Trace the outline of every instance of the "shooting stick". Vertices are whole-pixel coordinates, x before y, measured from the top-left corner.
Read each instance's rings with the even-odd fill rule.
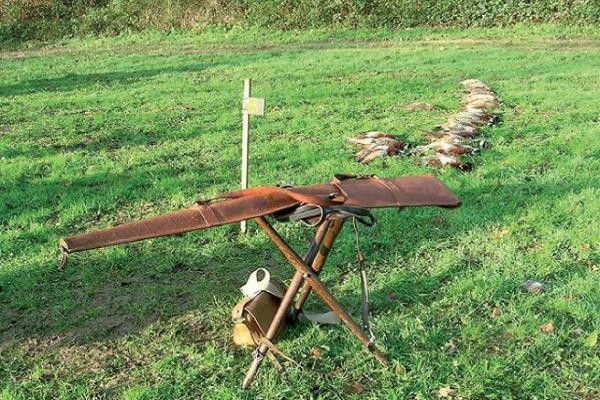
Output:
[[[381,364],[386,365],[387,363],[384,356],[344,309],[319,279],[318,275],[326,259],[332,245],[343,224],[344,216],[333,214],[320,225],[304,260],[291,248],[264,217],[258,217],[254,219],[272,241],[282,253],[286,259],[296,270],[288,289],[265,337],[267,341],[273,340],[274,336],[287,313],[302,285],[304,285],[304,289],[293,310],[296,315],[301,311],[303,305],[312,289],[343,322],[350,330],[371,352]],[[243,389],[249,387],[264,357],[269,349],[267,342],[262,342],[253,353],[253,360],[242,384]]]

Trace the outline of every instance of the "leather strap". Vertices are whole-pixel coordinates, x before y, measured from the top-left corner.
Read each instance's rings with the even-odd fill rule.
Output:
[[[402,202],[402,193],[398,187],[385,181],[385,180],[374,177],[373,181],[378,183],[387,189],[392,195],[397,204],[400,205]]]
[[[280,221],[284,221],[301,222],[312,227],[320,225],[328,216],[336,214],[342,218],[351,217],[355,218],[364,225],[371,226],[376,222],[369,210],[362,208],[346,206],[333,206],[325,207],[308,204],[298,207],[291,212],[283,215],[275,215],[275,218]]]
[[[305,311],[301,311],[301,315],[308,320],[319,325],[338,325],[342,322],[338,315],[331,311],[326,312],[322,313],[313,313]]]
[[[335,174],[334,177],[330,183],[336,187],[345,198],[349,197],[347,192],[344,190],[342,182],[349,179],[371,179],[377,177],[374,175],[360,175],[340,174]]]
[[[366,270],[364,261],[364,257],[360,249],[357,223],[357,218],[353,218],[353,228],[355,235],[355,240],[357,256],[357,260],[359,265],[359,274],[361,282],[361,318],[363,331],[369,335],[369,344],[373,344],[375,339],[374,334],[370,326],[369,319],[368,292],[368,286]]]
[[[217,196],[207,200],[200,200],[195,203],[201,205],[219,200],[232,199],[236,199],[253,196],[285,196],[303,204],[311,204],[323,206],[330,205],[332,201],[342,203],[345,201],[346,197],[341,193],[332,193],[325,196],[320,196],[298,193],[287,188],[272,186],[260,186],[240,191],[232,192]]]
[[[232,321],[235,323],[243,323],[245,322],[245,318],[243,316],[244,310],[246,306],[249,302],[253,300],[253,298],[251,297],[245,297],[240,301],[236,304],[232,310]]]
[[[269,340],[265,337],[264,336],[259,339],[261,343],[266,345],[269,350],[273,353],[281,357],[295,365],[295,366],[300,367],[300,364],[290,357],[285,354],[280,350]]]
[[[288,361],[298,367],[302,367],[299,363],[284,353],[276,347],[276,345],[265,337],[258,334],[250,329],[250,333],[253,339],[257,346],[261,346],[259,345],[264,344],[271,351],[266,353],[267,356],[272,363],[278,371],[282,371],[284,368],[282,364],[276,359],[275,355],[279,356]],[[254,352],[254,353],[258,354],[258,347]]]

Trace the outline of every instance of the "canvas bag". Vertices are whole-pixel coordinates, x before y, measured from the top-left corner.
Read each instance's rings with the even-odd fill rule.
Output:
[[[232,314],[233,328],[232,333],[234,344],[242,347],[258,345],[267,332],[281,303],[281,301],[287,289],[283,283],[276,279],[271,278],[269,272],[263,268],[259,268],[252,273],[245,285],[240,288],[245,297],[233,307]],[[276,334],[274,340],[285,332],[288,324],[285,318],[280,325]],[[258,278],[260,274],[263,278]]]

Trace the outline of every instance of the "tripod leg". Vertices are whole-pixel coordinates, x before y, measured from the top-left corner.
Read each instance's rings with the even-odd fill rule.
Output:
[[[306,254],[305,255],[304,260],[305,264],[310,265],[314,265],[320,257],[321,253],[320,249],[324,243],[325,238],[328,237],[330,231],[333,224],[331,220],[326,220],[318,228]]]
[[[296,272],[293,277],[289,287],[285,294],[272,322],[265,336],[270,342],[274,337],[280,325],[285,318],[288,310],[304,279],[302,273]],[[253,354],[253,361],[243,381],[242,386],[244,389],[249,387],[256,373],[258,368],[267,352],[268,348],[265,343],[261,343]]]
[[[270,326],[265,336],[268,341],[272,341],[282,322],[287,317],[287,313],[304,280],[303,273],[296,272],[293,277],[289,287],[285,294]],[[242,388],[247,388],[251,383],[264,357],[268,351],[268,346],[262,342],[253,353],[253,361],[242,383]],[[330,221],[325,221],[318,229],[305,257],[305,262],[310,265],[314,260],[325,236],[329,229]]]
[[[332,220],[330,225],[322,240],[322,243],[317,254],[312,263],[312,265],[306,261],[305,264],[310,265],[313,271],[318,275],[326,260],[330,250],[336,238],[343,227],[344,219],[339,218]],[[309,282],[305,281],[299,296],[294,307],[293,313],[294,313],[293,317],[297,318],[312,289]]]
[[[344,323],[349,329],[371,352],[378,361],[383,365],[387,365],[384,355],[380,352],[361,329],[341,306],[329,291],[320,281],[318,277],[303,261],[285,242],[282,238],[264,218],[260,217],[254,219],[275,244],[283,254],[286,259],[292,264],[297,271],[296,275],[300,274],[304,279],[308,279],[312,288],[317,294],[327,305]]]

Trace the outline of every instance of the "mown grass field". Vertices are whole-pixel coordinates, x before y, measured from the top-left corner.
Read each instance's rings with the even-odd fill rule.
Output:
[[[600,344],[593,341],[600,328],[600,31],[593,28],[568,29],[550,27],[483,30],[346,31],[269,34],[262,32],[170,36],[147,34],[111,39],[91,39],[1,52],[0,65],[0,399],[109,398],[139,399],[202,398],[211,399],[356,398],[387,399],[600,399]],[[280,343],[281,349],[304,366],[300,369],[290,366],[282,376],[266,361],[250,391],[241,391],[240,383],[250,360],[249,351],[235,349],[229,340],[230,310],[240,296],[237,289],[255,267],[265,266],[284,280],[292,273],[267,238],[252,225],[250,234],[240,238],[237,225],[74,255],[65,272],[57,271],[59,237],[187,207],[195,200],[238,188],[241,84],[246,76],[255,79],[254,95],[267,98],[267,116],[252,120],[251,185],[325,182],[338,172],[390,176],[435,173],[459,195],[464,206],[452,211],[426,208],[376,212],[377,226],[362,230],[361,243],[369,265],[374,330],[393,367],[383,370],[342,326],[321,328],[305,323],[293,328]],[[416,143],[460,108],[460,80],[478,77],[494,89],[503,103],[500,126],[484,130],[491,146],[474,159],[474,172],[431,171],[411,157],[386,159],[367,166],[356,165],[345,139],[368,130],[384,130]],[[358,319],[360,296],[351,231],[347,227],[327,265],[323,279]],[[311,230],[300,225],[276,225],[295,246],[306,246]],[[526,294],[520,286],[529,278],[545,283],[545,290],[539,295]],[[437,111],[407,111],[402,106],[417,101],[432,103]],[[310,308],[322,308],[314,298]]]

